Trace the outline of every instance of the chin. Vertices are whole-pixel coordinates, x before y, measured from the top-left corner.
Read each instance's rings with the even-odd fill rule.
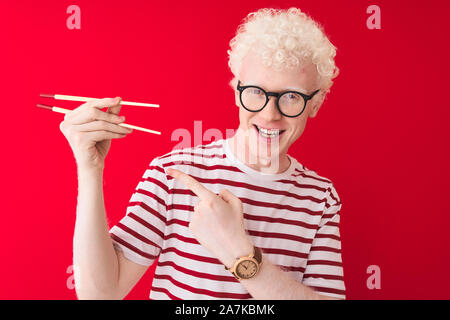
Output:
[[[282,154],[281,150],[279,147],[278,142],[267,143],[266,141],[259,139],[254,142],[250,142],[248,146],[250,155],[252,159],[257,159],[257,163],[264,165],[270,165],[270,163],[277,162]]]
[[[248,126],[239,128],[237,136],[239,141],[238,144],[245,145],[246,153],[250,164],[269,164],[272,162],[278,162],[281,156],[285,155],[286,150],[286,141],[288,141],[290,132],[286,129],[280,130],[278,135],[273,135],[271,136],[253,124],[249,124]]]

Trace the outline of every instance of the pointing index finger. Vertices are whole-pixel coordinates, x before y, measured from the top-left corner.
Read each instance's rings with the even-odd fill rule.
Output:
[[[167,173],[176,179],[184,183],[186,186],[188,188],[202,200],[205,200],[211,198],[211,196],[215,196],[215,194],[210,191],[194,178],[187,174],[175,169],[169,168],[168,170],[167,168]]]

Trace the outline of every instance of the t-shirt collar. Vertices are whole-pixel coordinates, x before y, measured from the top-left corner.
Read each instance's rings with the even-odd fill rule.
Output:
[[[236,157],[232,151],[229,145],[229,140],[232,138],[228,138],[223,140],[223,148],[227,158],[231,163],[242,171],[250,175],[255,178],[266,180],[277,180],[289,178],[295,171],[296,167],[302,168],[299,164],[296,159],[288,155],[290,161],[290,165],[287,170],[281,173],[273,174],[267,173],[263,173],[250,167]]]

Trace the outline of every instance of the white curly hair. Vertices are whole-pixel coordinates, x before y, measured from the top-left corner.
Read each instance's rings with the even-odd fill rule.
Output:
[[[263,64],[267,67],[272,67],[277,70],[299,66],[312,62],[316,66],[319,77],[319,83],[324,95],[328,93],[333,83],[333,79],[339,74],[339,70],[335,63],[336,48],[329,40],[325,34],[322,26],[298,8],[280,9],[264,8],[247,15],[239,26],[236,35],[230,42],[230,48],[227,52],[229,56],[228,64],[234,77],[229,83],[234,90],[237,84],[237,79],[244,57],[252,50],[262,57]]]

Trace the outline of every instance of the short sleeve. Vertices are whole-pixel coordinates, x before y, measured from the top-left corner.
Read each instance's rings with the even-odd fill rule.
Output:
[[[163,240],[166,223],[166,201],[168,193],[167,178],[164,170],[157,157],[149,165],[131,197],[126,210],[126,215],[114,226],[110,230],[110,235],[116,250],[121,250],[126,258],[138,264],[149,266],[156,260],[160,253]]]
[[[341,202],[339,197],[333,185],[327,189],[325,200],[325,208],[309,253],[307,264],[303,278],[303,283],[321,294],[341,299],[345,299],[345,287],[343,273],[343,267],[341,253],[341,243],[339,227],[340,218]]]

